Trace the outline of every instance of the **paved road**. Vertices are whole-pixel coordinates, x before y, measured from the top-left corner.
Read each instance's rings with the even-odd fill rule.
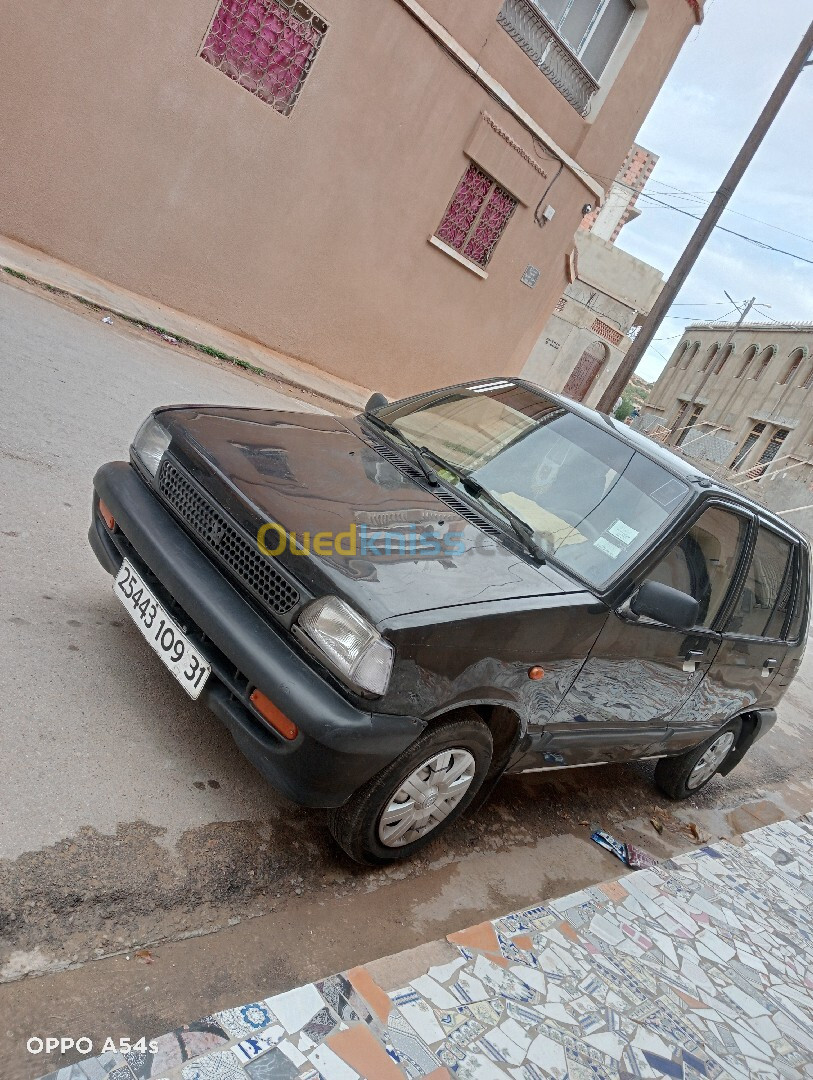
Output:
[[[120,1008],[154,1033],[254,993],[338,969],[355,960],[385,955],[466,924],[616,875],[613,859],[588,841],[586,823],[595,822],[664,856],[691,845],[690,822],[719,837],[810,806],[813,751],[808,733],[813,654],[787,699],[778,729],[730,776],[672,813],[659,806],[648,763],[504,780],[486,809],[406,866],[372,873],[349,865],[328,840],[320,814],[292,808],[275,795],[245,762],[213,715],[186,699],[122,611],[86,542],[92,474],[100,462],[126,456],[129,439],[150,407],[183,400],[307,407],[228,370],[217,368],[90,315],[65,309],[31,288],[0,282],[0,376],[2,380],[0,569],[0,742],[3,752],[0,840],[0,979],[112,954],[140,943],[178,940],[178,979],[152,968],[150,1002],[142,1000],[144,971],[112,960],[91,965],[92,975],[71,972],[75,994],[45,978],[0,987],[0,1015],[19,1015],[19,1035],[37,1018],[40,1029],[71,1017],[78,1025],[123,1023]],[[224,926],[231,920],[257,929],[199,948],[183,936]],[[106,962],[118,983],[113,994],[101,974]],[[660,837],[648,822],[654,814],[666,824]],[[18,1075],[38,1075],[22,1063]]]
[[[4,283],[0,289],[0,354],[3,412],[0,453],[4,489],[0,555],[2,591],[2,656],[13,659],[0,673],[3,709],[2,734],[8,771],[2,783],[15,815],[0,831],[0,857],[14,857],[74,834],[84,826],[113,832],[119,823],[140,819],[162,825],[168,844],[204,822],[244,819],[268,812],[268,791],[257,774],[245,769],[225,733],[164,674],[111,592],[111,580],[98,564],[87,543],[92,475],[103,461],[127,458],[130,439],[145,416],[156,405],[185,401],[292,407],[287,397],[234,374],[140,338],[92,317],[72,313],[41,297]]]

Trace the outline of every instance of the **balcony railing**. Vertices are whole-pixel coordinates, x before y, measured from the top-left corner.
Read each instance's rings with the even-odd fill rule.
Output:
[[[498,22],[567,100],[583,116],[587,116],[592,98],[599,88],[598,84],[574,55],[532,0],[505,0],[498,16]]]

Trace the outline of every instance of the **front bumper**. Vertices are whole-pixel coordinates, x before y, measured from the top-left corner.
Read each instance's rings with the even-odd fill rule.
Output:
[[[113,462],[100,467],[94,478],[94,494],[89,541],[101,565],[113,575],[126,556],[172,610],[180,608],[187,631],[214,668],[200,699],[227,725],[239,748],[275,788],[295,802],[312,807],[337,807],[414,741],[426,724],[415,717],[380,714],[359,709],[314,669],[292,640],[266,620],[196,545],[127,462]],[[256,687],[299,727],[299,735],[292,741],[285,740],[259,718],[248,702],[248,694]],[[98,503],[101,496],[116,521],[116,530],[110,533],[99,514]]]

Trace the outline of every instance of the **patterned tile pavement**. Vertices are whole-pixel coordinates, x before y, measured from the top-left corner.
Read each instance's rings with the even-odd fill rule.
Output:
[[[450,935],[449,961],[432,967],[397,989],[385,991],[363,967],[267,999],[218,1013],[158,1038],[156,1053],[110,1054],[61,1069],[46,1080],[415,1080],[601,1080],[639,1078],[690,1080],[757,1077],[784,1080],[813,1077],[813,817],[774,824],[747,834],[739,847],[725,842],[695,850],[652,868]]]

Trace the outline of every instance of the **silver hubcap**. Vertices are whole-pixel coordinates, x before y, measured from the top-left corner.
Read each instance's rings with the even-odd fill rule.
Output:
[[[459,803],[469,788],[474,778],[476,767],[473,756],[465,749],[453,748],[434,755],[420,766],[402,782],[391,798],[379,821],[378,834],[380,840],[386,847],[400,847],[411,843],[435,829]]]
[[[733,732],[729,731],[723,734],[711,744],[699,760],[692,771],[686,785],[691,789],[696,789],[706,782],[713,776],[728,754],[735,741]]]

